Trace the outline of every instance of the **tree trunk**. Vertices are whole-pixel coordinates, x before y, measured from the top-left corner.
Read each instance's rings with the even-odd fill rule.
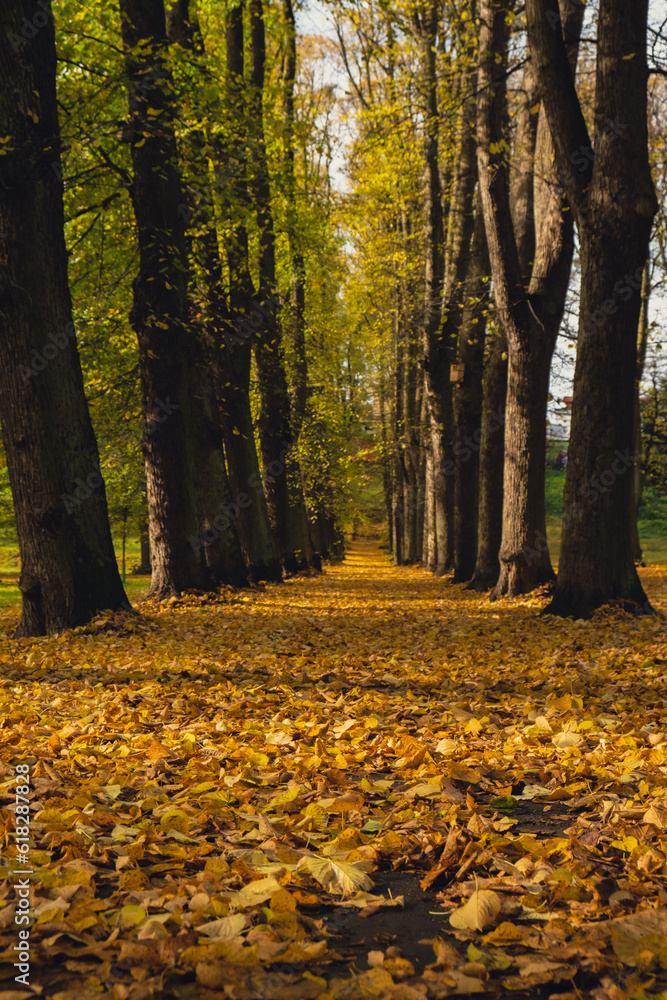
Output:
[[[483,385],[483,408],[481,424],[482,430],[479,455],[478,548],[475,568],[470,587],[476,590],[489,590],[498,580],[500,569],[499,552],[502,538],[504,462],[505,450],[504,441],[505,414],[507,391],[507,345],[502,328],[495,333],[485,366]]]
[[[0,414],[14,505],[21,560],[22,617],[17,634],[24,636],[49,634],[85,623],[101,609],[128,607],[113,548],[98,450],[87,406],[74,329],[67,273],[58,115],[56,99],[56,49],[50,4],[39,11],[40,23],[30,41],[21,40],[25,24],[36,25],[35,5],[21,0],[4,3],[0,15],[0,28],[4,43],[0,50],[0,123],[7,150],[0,163],[0,317]]]
[[[294,536],[294,510],[290,511],[290,491],[288,481],[288,465],[294,464],[295,458],[287,459],[295,443],[290,418],[290,401],[286,377],[280,321],[275,311],[259,331],[255,343],[255,353],[260,393],[259,436],[264,466],[265,486],[269,516],[280,559],[285,572],[292,573],[307,567],[307,553]],[[260,305],[269,301],[276,296],[276,253],[269,173],[263,123],[263,98],[266,48],[262,0],[249,0],[252,66],[249,105],[251,125],[250,146],[250,188],[254,202],[259,233],[259,291]],[[279,466],[280,470],[272,474],[270,470]]]
[[[392,481],[393,485],[392,516],[394,545],[393,550],[393,560],[396,565],[402,565],[405,560],[405,491],[406,469],[403,451],[405,431],[405,416],[404,412],[405,402],[404,382],[405,376],[405,348],[402,323],[401,309],[396,307],[393,325],[394,329],[394,368],[393,387],[394,393],[392,419],[393,431],[393,446]]]
[[[425,447],[424,464],[424,484],[425,504],[423,533],[422,556],[423,565],[432,572],[436,572],[438,562],[437,553],[437,537],[435,521],[436,517],[435,506],[435,488],[433,468],[432,438],[429,433]]]
[[[173,126],[174,108],[173,82],[166,61],[166,27],[163,0],[120,0],[121,24],[126,66],[131,88],[129,98],[130,121],[126,134],[130,141],[134,177],[131,192],[137,227],[140,272],[135,280],[131,319],[139,344],[147,489],[152,566],[151,596],[162,598],[192,588],[207,589],[211,582],[203,556],[189,540],[198,538],[199,514],[193,461],[194,443],[189,386],[191,360],[196,344],[188,325],[187,260],[182,188]]]
[[[634,462],[632,470],[632,484],[630,504],[630,522],[631,542],[635,564],[644,565],[638,526],[638,514],[642,496],[644,479],[641,411],[640,394],[649,336],[650,264],[647,260],[642,279],[641,305],[637,341],[637,360],[633,409],[633,448]]]
[[[551,30],[548,19],[559,18],[555,0],[527,0],[527,17],[530,45],[543,92],[543,101],[554,142],[558,168],[578,225],[582,267],[578,348],[574,381],[572,423],[565,488],[563,532],[557,589],[547,612],[564,616],[587,617],[594,609],[612,600],[622,600],[638,611],[651,611],[634,563],[628,515],[632,485],[633,411],[642,278],[653,219],[657,206],[648,156],[647,103],[647,0],[601,0],[599,7],[593,143],[589,135],[568,64],[562,33]]]
[[[193,183],[188,195],[188,206],[180,206],[190,225],[190,252],[201,268],[205,290],[205,306],[197,311],[197,319],[193,321],[195,356],[191,359],[190,396],[192,408],[195,480],[199,505],[199,534],[190,540],[197,553],[202,552],[212,581],[241,586],[247,584],[247,574],[237,528],[240,506],[232,501],[223,447],[223,440],[214,378],[216,349],[224,339],[227,304],[224,297],[222,269],[215,212],[215,195],[210,182],[209,157],[220,146],[216,135],[206,135],[203,129],[194,129],[188,134],[187,157]],[[203,62],[204,47],[199,25],[190,8],[190,0],[178,0],[167,10],[168,41],[185,49],[191,62],[198,62],[205,76],[206,72]]]
[[[431,456],[432,460],[434,521],[435,573],[442,576],[451,566],[452,538],[448,526],[448,503],[451,487],[442,471],[448,458],[447,447],[453,436],[452,396],[449,379],[450,349],[442,330],[442,314],[445,267],[444,252],[444,225],[439,167],[439,113],[437,96],[436,45],[438,26],[438,5],[429,1],[418,24],[422,62],[422,81],[426,118],[426,260],[424,316],[424,382],[432,439]],[[433,559],[432,545],[428,556]]]
[[[229,274],[229,310],[227,314],[219,294],[211,303],[217,315],[223,314],[223,334],[218,340],[217,371],[217,388],[220,405],[220,415],[232,495],[239,512],[237,524],[240,542],[250,581],[281,581],[282,571],[271,529],[256,444],[250,401],[250,379],[253,330],[276,308],[272,301],[262,310],[248,308],[253,301],[253,287],[249,269],[248,237],[244,218],[250,206],[247,189],[247,129],[245,118],[243,5],[236,4],[228,9],[226,18],[227,102],[231,121],[225,191],[227,199],[223,209],[227,215],[226,255]]]
[[[304,256],[298,242],[298,221],[294,146],[295,142],[294,130],[295,126],[294,96],[297,62],[297,31],[292,0],[282,0],[286,42],[286,54],[284,68],[283,89],[286,225],[292,275],[290,313],[291,322],[293,395],[291,405],[291,427],[296,443],[306,416],[309,396],[306,344],[306,272]],[[307,564],[313,569],[321,569],[321,557],[314,552],[311,528],[302,485],[303,475],[299,458],[296,454],[292,471],[293,481],[288,484],[290,489],[290,503],[291,533],[296,551],[305,551]]]
[[[473,240],[465,289],[465,302],[460,327],[458,361],[465,366],[463,380],[454,386],[455,445],[454,494],[454,583],[469,581],[474,576],[477,554],[479,457],[482,436],[483,364],[486,324],[489,265],[483,216],[480,208],[476,214]]]
[[[514,0],[482,0],[481,11],[478,114],[478,157],[480,185],[497,308],[507,336],[509,361],[505,437],[503,533],[500,554],[500,574],[492,596],[517,596],[555,579],[548,550],[544,498],[546,442],[546,414],[550,363],[565,305],[573,248],[572,212],[567,211],[557,184],[550,136],[544,113],[540,111],[534,157],[531,146],[534,130],[526,117],[518,137],[521,173],[512,213],[506,158],[503,147],[506,106],[506,74],[508,43],[508,16]],[[564,27],[570,43],[568,71],[573,74],[584,9],[563,0],[565,15]],[[522,269],[530,258],[525,222],[534,213],[535,242],[534,261],[528,289]],[[530,212],[530,191],[526,190],[525,175],[530,173],[530,161],[537,161],[540,169],[534,170],[534,212]],[[532,107],[532,72],[527,78],[526,99]],[[514,222],[523,241],[520,245]]]
[[[210,577],[217,582],[239,586],[247,586],[248,576],[237,527],[241,509],[240,496],[232,497],[223,451],[223,438],[211,373],[213,356],[202,342],[191,375],[191,398],[194,423],[199,430],[194,439],[194,461],[200,520],[198,538],[190,541],[199,548],[203,546],[203,552]]]
[[[306,284],[305,261],[297,240],[298,222],[296,194],[295,153],[295,124],[294,93],[297,63],[297,31],[292,0],[283,0],[283,13],[286,47],[283,78],[284,146],[286,215],[287,236],[291,266],[291,322],[294,388],[294,397],[292,405],[292,419],[294,432],[298,437],[306,412],[308,397],[308,369],[305,338],[305,302]]]
[[[140,560],[138,566],[133,572],[137,575],[149,575],[151,572],[151,565],[147,509],[146,512],[141,514],[139,521]]]
[[[379,387],[379,401],[382,447],[381,459],[382,463],[383,492],[385,505],[387,528],[387,540],[389,552],[393,554],[394,544],[394,527],[392,513],[392,480],[387,427],[386,385],[382,378]]]
[[[404,314],[404,339],[405,337],[403,388],[404,437],[403,448],[403,458],[405,470],[404,497],[405,521],[405,562],[411,564],[419,562],[421,555],[421,538],[419,534],[420,446],[422,407],[423,374],[418,364],[418,352],[420,344],[409,316]],[[409,305],[403,298],[403,310]]]

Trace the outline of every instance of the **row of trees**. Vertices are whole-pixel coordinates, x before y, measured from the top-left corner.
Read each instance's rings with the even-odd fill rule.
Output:
[[[666,173],[656,137],[663,80],[648,72],[647,1],[493,0],[328,3],[336,41],[298,36],[293,0],[104,0],[94,11],[66,0],[8,0],[0,13],[0,128],[1,420],[21,554],[24,634],[54,631],[126,602],[109,531],[108,484],[114,519],[140,521],[151,560],[153,596],[284,577],[341,550],[341,529],[360,497],[350,452],[367,453],[362,428],[373,400],[391,545],[396,563],[421,561],[438,574],[510,597],[555,582],[552,613],[582,615],[616,597],[650,610],[636,571],[640,381],[649,337],[647,252]],[[560,568],[556,582],[547,543],[544,499],[545,429],[552,355],[572,291],[572,258],[578,263],[579,330]],[[346,166],[348,190],[335,192],[337,138],[352,121]],[[656,256],[663,252],[661,215],[657,216]],[[335,57],[348,91],[336,92]]]
[[[372,1],[335,14],[343,70],[350,80],[349,99],[360,125],[352,160],[352,224],[358,234],[357,285],[349,290],[359,316],[385,348],[376,372],[385,451],[385,489],[391,546],[397,563],[421,561],[439,575],[453,568],[455,581],[492,589],[494,596],[523,594],[543,584],[556,584],[549,612],[582,617],[613,598],[651,610],[636,571],[639,437],[641,433],[639,389],[648,336],[648,250],[658,204],[652,171],[662,189],[662,156],[656,140],[649,153],[648,93],[656,106],[663,81],[649,72],[647,53],[647,3],[599,1],[592,12],[577,0],[491,0],[393,5]],[[551,363],[568,296],[575,246],[578,253],[579,324],[561,552],[557,582],[547,544],[544,493],[546,419]]]
[[[145,490],[154,597],[282,576],[320,563],[341,546],[339,495],[344,477],[344,393],[338,384],[340,365],[327,342],[311,367],[305,333],[310,312],[335,311],[337,243],[331,220],[326,120],[326,94],[310,93],[309,115],[296,116],[296,27],[291,0],[266,12],[260,0],[228,5],[132,0],[98,5],[93,31],[80,5],[64,0],[53,11],[47,0],[10,0],[0,12],[0,70],[2,314],[0,412],[20,548],[23,634],[38,634],[85,622],[96,610],[127,604],[113,551],[99,451],[84,390],[76,321],[95,421],[127,505]],[[132,301],[129,317],[136,344],[127,340],[127,293]],[[139,444],[143,453],[143,474],[137,468]]]

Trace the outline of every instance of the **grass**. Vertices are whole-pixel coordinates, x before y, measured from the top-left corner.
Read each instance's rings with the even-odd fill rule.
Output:
[[[667,564],[667,500],[652,489],[646,487],[640,506],[638,524],[644,559],[646,565]],[[561,523],[563,507],[563,490],[565,482],[565,472],[546,469],[545,502],[547,517],[547,535],[552,559],[556,564],[559,558],[560,548]]]
[[[19,609],[21,602],[21,596],[18,586],[20,567],[18,545],[14,540],[5,538],[0,541],[0,610],[14,608]],[[130,603],[134,603],[145,595],[150,585],[150,576],[144,575],[132,575],[130,571],[131,567],[139,563],[140,551],[138,539],[127,539],[126,560],[127,572],[125,586],[125,590]],[[121,546],[120,539],[113,538],[119,567],[121,570]]]

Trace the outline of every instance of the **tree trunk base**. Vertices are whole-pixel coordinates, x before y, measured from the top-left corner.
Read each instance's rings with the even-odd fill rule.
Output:
[[[589,591],[576,590],[570,587],[565,587],[557,589],[552,600],[548,606],[542,610],[542,614],[577,619],[589,619],[596,610],[606,605],[612,605],[636,616],[653,615],[657,614],[640,586],[632,596],[619,597],[593,590]]]
[[[521,555],[518,561],[501,562],[500,575],[490,596],[491,600],[496,600],[503,597],[518,597],[531,592],[545,584],[555,584],[556,576],[551,566],[529,566]]]
[[[308,563],[306,557],[298,557],[295,553],[290,553],[283,559],[282,564],[283,572],[285,577],[289,577],[308,570]]]
[[[499,571],[484,573],[475,573],[470,581],[465,585],[464,589],[481,593],[491,590],[498,581]]]
[[[277,560],[267,563],[254,563],[248,567],[247,575],[249,584],[255,584],[261,582],[282,582],[283,578],[280,562]]]

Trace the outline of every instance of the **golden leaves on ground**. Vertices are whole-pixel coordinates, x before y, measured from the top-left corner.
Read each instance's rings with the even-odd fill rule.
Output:
[[[600,613],[592,623],[541,619],[542,598],[493,603],[419,570],[392,568],[378,550],[366,545],[321,576],[247,591],[144,604],[142,618],[104,615],[90,626],[43,640],[0,639],[0,803],[4,853],[0,865],[0,1000],[14,996],[14,764],[31,765],[31,961],[44,998],[295,1000],[417,1000],[462,995],[529,994],[550,983],[563,999],[616,1000],[667,996],[667,730],[663,674],[667,656],[664,619],[634,620],[617,611]],[[647,588],[665,609],[665,574],[647,569]]]

